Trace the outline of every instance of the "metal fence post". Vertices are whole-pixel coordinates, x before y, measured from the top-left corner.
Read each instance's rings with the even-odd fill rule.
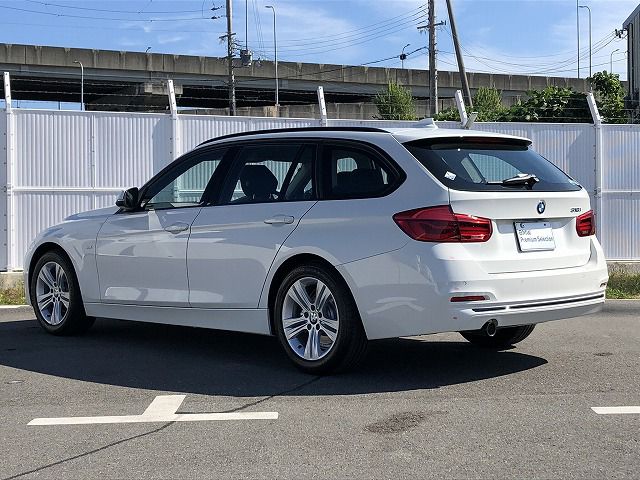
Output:
[[[3,234],[2,250],[0,253],[0,265],[3,270],[11,271],[14,267],[13,255],[15,243],[15,234],[13,208],[14,201],[13,196],[13,186],[15,158],[15,121],[12,106],[12,102],[10,80],[10,76],[8,72],[4,72],[3,78],[4,82],[5,118],[5,143],[4,148],[5,152],[5,156],[0,175],[4,184],[4,196],[0,204],[0,211]]]
[[[603,196],[603,141],[602,120],[593,93],[587,93],[587,100],[588,104],[594,123],[595,147],[595,164],[594,195],[596,211],[596,228],[602,242],[604,233],[602,229],[603,223],[603,209],[604,205]]]
[[[168,161],[170,163],[171,162],[180,156],[180,129],[174,85],[172,79],[167,79],[167,90],[170,110],[171,132],[171,136],[170,153]],[[178,196],[182,190],[183,186],[182,183],[184,180],[181,175],[174,184],[173,191],[174,199]]]
[[[320,126],[325,127],[328,125],[328,120],[323,88],[322,86],[318,86],[317,91],[318,100],[320,113]]]
[[[180,156],[180,128],[175,93],[174,84],[172,79],[167,79],[167,90],[169,102],[171,121],[171,141],[170,162]]]

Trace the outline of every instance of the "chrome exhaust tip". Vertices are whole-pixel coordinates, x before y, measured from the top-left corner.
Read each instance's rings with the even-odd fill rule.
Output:
[[[482,329],[486,335],[490,337],[494,337],[497,331],[498,322],[494,319],[492,319],[485,323],[485,324]]]

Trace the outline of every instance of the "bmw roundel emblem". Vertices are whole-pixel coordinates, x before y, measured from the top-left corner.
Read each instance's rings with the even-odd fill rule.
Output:
[[[546,208],[546,204],[544,200],[541,200],[537,205],[537,211],[539,214],[543,214],[544,213]]]

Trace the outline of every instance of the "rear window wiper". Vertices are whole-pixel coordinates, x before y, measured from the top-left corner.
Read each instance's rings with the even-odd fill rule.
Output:
[[[526,174],[522,173],[512,177],[508,178],[501,181],[493,182],[486,182],[486,184],[493,185],[500,185],[509,187],[512,186],[525,186],[531,189],[535,183],[540,182],[539,178],[533,174]]]

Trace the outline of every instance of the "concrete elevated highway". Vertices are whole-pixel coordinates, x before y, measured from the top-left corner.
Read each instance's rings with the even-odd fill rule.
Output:
[[[74,61],[83,62],[85,78],[85,102],[87,110],[161,110],[167,108],[166,79],[174,79],[179,107],[211,113],[223,113],[228,105],[227,80],[227,62],[225,58],[136,52],[70,48],[32,45],[0,44],[0,71],[11,72],[13,99],[80,102],[80,67]],[[419,115],[426,116],[429,91],[428,70],[304,63],[278,62],[281,115],[297,117],[316,116],[316,86],[323,85],[330,118],[370,118],[377,112],[371,98],[390,81],[396,81],[410,88],[417,101]],[[237,103],[240,114],[268,115],[272,113],[275,86],[273,61],[263,61],[250,67],[236,67]],[[512,104],[529,90],[553,85],[571,87],[578,91],[587,91],[588,85],[585,79],[498,74],[468,73],[472,92],[481,86],[492,86],[502,91],[504,104]],[[438,75],[441,106],[451,105],[454,92],[461,87],[458,72],[440,71]]]

